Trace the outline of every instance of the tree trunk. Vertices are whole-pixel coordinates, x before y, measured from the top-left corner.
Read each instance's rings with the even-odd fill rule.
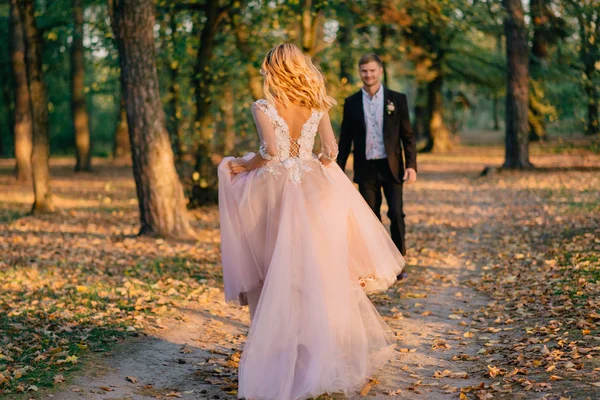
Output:
[[[211,158],[212,150],[212,140],[214,136],[213,116],[209,111],[211,105],[210,94],[210,87],[213,81],[213,72],[209,68],[214,50],[214,39],[221,22],[218,1],[208,1],[205,6],[205,20],[200,35],[200,46],[197,55],[193,81],[196,93],[196,104],[195,129],[200,129],[199,143],[195,150],[195,161],[194,170],[200,174],[201,179],[195,182],[201,182],[201,186],[194,186],[192,196],[194,204],[201,203],[197,198],[211,198],[217,192],[216,167]],[[204,194],[198,196],[198,189]]]
[[[131,148],[130,139],[127,121],[127,116],[125,108],[124,100],[124,96],[121,95],[119,116],[117,125],[115,130],[113,154],[114,159],[120,160],[131,159]]]
[[[388,62],[390,58],[386,50],[386,42],[389,35],[389,28],[385,22],[380,21],[379,26],[380,38],[379,36],[378,54],[382,60],[383,68],[383,85],[388,88],[389,78],[389,72],[387,66]],[[386,12],[385,8],[384,1],[378,1],[376,6],[378,15],[382,15]]]
[[[550,21],[549,17],[550,11],[548,8],[548,0],[530,0],[530,7],[531,21],[534,28],[533,30],[532,51],[534,63],[546,63],[548,56],[548,49],[550,36],[552,35],[551,28],[549,25]]]
[[[386,51],[385,47],[385,43],[388,36],[388,27],[382,24],[380,28],[380,35],[379,52],[382,60],[383,68],[383,85],[388,88],[389,78],[389,69],[387,68],[388,64],[389,57]]]
[[[305,0],[302,2],[301,25],[301,47],[303,51],[313,57],[316,45],[315,24],[315,20],[313,17],[313,0]]]
[[[529,52],[527,38],[527,32],[524,20],[524,12],[521,0],[503,0],[508,15],[504,18],[504,26],[506,41],[507,65],[506,123],[505,158],[503,168],[514,169],[531,168],[528,151],[529,144],[528,135],[529,72]]]
[[[232,13],[231,20],[232,28],[234,32],[238,49],[242,53],[243,58],[247,60],[246,65],[246,71],[250,92],[255,101],[263,97],[263,80],[255,63],[256,62],[253,50],[248,43],[249,37],[247,26],[241,20],[242,9]]]
[[[416,95],[415,102],[415,106],[414,110],[415,116],[413,124],[413,129],[418,139],[421,140],[425,139],[430,140],[429,127],[427,112],[427,104],[428,100],[427,89],[427,84],[423,82],[418,82]],[[431,147],[427,150],[430,151]]]
[[[182,113],[180,97],[180,87],[178,81],[178,67],[170,66],[170,82],[169,89],[170,95],[168,105],[170,111],[169,113],[168,126],[174,152],[175,158],[178,162],[181,159],[184,153],[183,138],[183,131],[181,125],[181,119]]]
[[[235,147],[236,134],[235,129],[235,124],[234,105],[235,101],[232,86],[228,84],[224,87],[223,98],[223,106],[222,106],[224,117],[225,129],[225,133],[223,150],[223,154],[230,155],[234,151]]]
[[[584,88],[587,98],[587,125],[585,131],[586,135],[594,135],[600,133],[600,122],[598,113],[599,99],[598,89],[596,84],[599,73],[597,66],[600,61],[600,52],[598,52],[598,42],[600,39],[600,18],[598,13],[594,13],[591,1],[583,8],[579,8],[574,3],[571,7],[577,7],[576,12],[579,25],[579,34],[580,38],[579,53],[580,60],[583,65],[584,79]]]
[[[177,33],[177,24],[175,12],[170,12],[170,18],[169,25],[171,32],[171,39],[173,48],[172,53],[172,61],[168,67],[170,72],[168,111],[168,130],[170,134],[172,145],[174,151],[176,162],[180,161],[184,153],[182,136],[183,136],[180,120],[182,114],[180,96],[180,87],[178,82],[179,70],[179,65],[175,58],[176,53],[175,48],[177,44],[179,36]]]
[[[496,131],[500,130],[499,118],[499,114],[500,102],[499,100],[500,96],[497,90],[493,95],[493,129]],[[502,40],[503,38],[501,33],[496,38],[496,50],[498,55],[501,56],[502,54]]]
[[[24,39],[22,19],[17,0],[11,0],[10,7],[10,38],[9,43],[11,51],[11,58],[15,97],[14,104],[14,124],[13,128],[14,136],[14,150],[16,162],[16,176],[19,181],[26,182],[31,180],[32,174],[31,160],[32,154],[32,119],[25,56],[26,49]]]
[[[5,83],[2,87],[2,99],[1,106],[2,110],[6,115],[6,127],[0,127],[0,157],[5,156],[4,136],[10,134],[14,134],[14,105],[12,97],[13,89],[13,85],[9,84],[11,82],[12,68],[4,70],[0,74],[0,78]]]
[[[495,93],[494,96],[492,100],[493,104],[492,103],[493,123],[493,130],[497,131],[500,130],[499,121],[499,96]]]
[[[160,97],[153,32],[155,21],[155,9],[153,0],[114,0],[113,27],[118,47],[121,70],[121,79],[132,151],[133,169],[139,203],[141,227],[140,235],[154,235],[178,237],[189,237],[194,235],[189,223],[183,189],[175,169],[173,154],[166,126],[166,119]]]
[[[352,33],[354,29],[354,23],[350,18],[346,18],[346,20],[342,21],[339,30],[339,44],[341,49],[345,49],[341,53],[339,58],[340,68],[339,78],[342,85],[350,85],[354,90],[353,86],[355,82],[354,75],[356,69],[355,62],[352,57],[351,45],[352,37]]]
[[[84,72],[85,68],[84,59],[83,32],[84,17],[83,0],[73,0],[73,16],[74,20],[73,39],[71,51],[71,105],[76,151],[76,162],[75,171],[90,171],[91,163],[91,152],[89,122],[89,117],[86,108],[84,89]]]
[[[600,102],[598,91],[597,87],[593,83],[592,79],[588,79],[585,84],[585,90],[587,97],[587,122],[586,135],[595,135],[600,133],[600,122],[598,109]],[[588,76],[593,77],[593,72],[590,72]]]
[[[48,123],[48,110],[47,93],[42,73],[42,58],[41,37],[37,28],[34,13],[34,0],[20,0],[19,4],[24,28],[26,48],[26,64],[29,86],[29,93],[32,116],[32,170],[35,201],[32,208],[32,213],[43,212],[51,212],[55,210],[50,183],[49,152],[50,154]]]
[[[195,121],[196,129],[201,129],[201,141],[206,143],[213,136],[208,130],[208,111],[210,107],[210,86],[212,82],[212,72],[209,68],[211,58],[212,59],[214,47],[214,39],[219,23],[219,9],[217,1],[208,1],[205,10],[205,21],[200,34],[200,47],[198,50],[193,78],[196,97],[196,110]]]
[[[544,78],[548,64],[549,44],[552,38],[552,33],[550,25],[550,18],[551,12],[549,8],[548,0],[531,0],[530,5],[530,14],[533,27],[533,36],[531,50],[532,57],[530,59],[530,74],[532,78],[537,80],[538,87],[543,90],[545,89]],[[538,95],[534,88],[530,88],[530,96],[531,100],[529,104],[530,122],[529,141],[538,141],[547,139],[546,121],[546,116],[539,105],[543,105],[544,99]]]
[[[127,121],[127,116],[123,91],[122,86],[120,89],[120,105],[117,124],[115,130],[113,148],[113,156],[114,160],[131,160],[131,145],[129,131]],[[108,0],[108,12],[110,20],[114,21],[114,0]],[[113,30],[113,34],[117,35],[114,31],[114,24],[111,24]]]
[[[427,87],[428,93],[428,107],[429,129],[431,144],[431,152],[441,153],[446,152],[452,149],[452,145],[450,132],[447,128],[444,121],[443,95],[442,94],[443,80],[442,76],[438,74],[438,76],[428,83]]]

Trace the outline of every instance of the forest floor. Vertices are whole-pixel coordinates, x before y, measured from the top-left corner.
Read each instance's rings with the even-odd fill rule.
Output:
[[[405,189],[408,247],[408,277],[371,299],[397,336],[397,355],[363,390],[365,397],[381,399],[598,399],[600,393],[600,154],[578,147],[532,147],[532,160],[538,169],[528,172],[495,172],[480,178],[484,166],[502,164],[503,150],[498,147],[461,147],[449,155],[420,155],[418,181]],[[15,399],[235,399],[237,368],[249,321],[246,309],[224,303],[219,252],[218,208],[207,207],[191,211],[199,240],[186,242],[136,237],[138,222],[134,183],[129,168],[96,158],[94,173],[72,173],[72,160],[52,159],[53,187],[60,211],[52,215],[31,216],[27,214],[33,197],[30,185],[17,184],[11,176],[12,160],[0,160],[0,398]]]

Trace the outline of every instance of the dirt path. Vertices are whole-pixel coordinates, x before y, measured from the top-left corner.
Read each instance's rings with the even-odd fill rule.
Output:
[[[119,346],[112,351],[89,363],[85,373],[75,378],[64,391],[54,394],[56,398],[68,400],[75,399],[150,399],[163,398],[214,399],[235,398],[230,393],[236,389],[233,377],[235,364],[230,362],[243,342],[249,321],[243,309],[227,306],[223,301],[223,295],[220,289],[207,293],[206,300],[207,307],[180,308],[180,321],[171,321],[165,324],[165,329],[150,336],[143,335],[138,339]]]
[[[65,391],[55,394],[58,399],[149,399],[165,397],[197,399],[220,399],[235,398],[235,367],[249,322],[244,309],[228,306],[222,300],[222,291],[216,290],[206,298],[211,304],[205,308],[180,309],[184,321],[169,326],[164,332],[151,336],[144,336],[118,348],[93,362],[84,374],[75,378]],[[485,299],[463,284],[469,273],[459,258],[449,257],[439,260],[430,259],[431,265],[408,267],[409,279],[393,287],[388,293],[373,297],[382,314],[398,336],[398,351],[396,359],[382,370],[378,377],[379,382],[370,390],[369,395],[378,398],[439,399],[456,398],[459,387],[478,384],[480,380],[471,378],[472,372],[450,359],[475,355],[478,349],[464,340],[464,333],[468,331],[469,317],[475,308],[483,304]],[[436,374],[450,374],[449,370],[454,376],[435,378]]]
[[[91,363],[85,374],[76,377],[66,390],[54,395],[60,399],[152,399],[160,396],[195,399],[219,399],[235,398],[235,363],[231,363],[239,354],[247,330],[248,320],[244,309],[228,306],[222,302],[222,292],[216,291],[209,297],[213,304],[205,309],[181,309],[185,322],[173,325],[159,335],[143,337],[120,347]],[[384,368],[378,377],[380,381],[369,393],[377,398],[422,398],[433,399],[456,398],[458,387],[470,384],[479,384],[478,380],[448,377],[439,379],[434,377],[435,371],[470,372],[460,368],[460,364],[450,361],[454,356],[473,355],[478,350],[463,341],[463,333],[468,331],[468,321],[462,314],[469,314],[474,306],[483,300],[461,283],[463,271],[459,259],[440,260],[438,266],[408,267],[410,278],[387,293],[373,298],[385,319],[397,333],[399,350],[395,361]],[[214,315],[215,304],[222,307],[222,313]]]

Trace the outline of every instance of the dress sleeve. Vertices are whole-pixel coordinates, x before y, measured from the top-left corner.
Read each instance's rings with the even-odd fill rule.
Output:
[[[259,153],[264,160],[272,160],[277,154],[277,148],[276,135],[274,129],[268,114],[269,110],[266,102],[257,101],[252,104],[252,113],[257,129],[261,143],[259,149]]]
[[[323,157],[329,160],[335,161],[338,154],[338,145],[336,140],[334,134],[328,112],[325,112],[319,123],[318,130],[321,142],[321,152]]]

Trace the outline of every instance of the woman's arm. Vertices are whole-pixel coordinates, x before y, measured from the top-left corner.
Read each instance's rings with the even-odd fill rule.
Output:
[[[255,154],[251,159],[247,160],[241,158],[237,158],[229,162],[229,165],[231,169],[232,174],[236,175],[241,172],[248,171],[264,166],[269,160],[264,159],[260,154]]]
[[[319,123],[318,130],[319,135],[321,140],[321,153],[319,159],[322,164],[326,166],[335,161],[338,155],[338,145],[336,140],[334,134],[328,112],[325,112]]]
[[[231,170],[234,175],[244,171],[249,171],[261,167],[267,163],[277,155],[277,149],[276,136],[273,127],[269,118],[266,114],[262,104],[255,102],[252,106],[252,113],[261,142],[259,151],[255,156],[248,160],[240,158],[233,160],[229,163]]]

